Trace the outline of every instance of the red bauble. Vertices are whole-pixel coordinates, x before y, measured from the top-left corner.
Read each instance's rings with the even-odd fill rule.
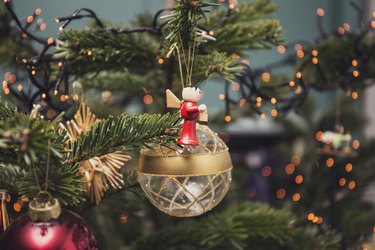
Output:
[[[4,233],[0,241],[0,250],[91,250],[98,249],[96,240],[83,219],[75,213],[65,210],[63,210],[58,219],[52,219],[47,222],[35,222],[31,220],[27,214],[21,216],[12,223]]]

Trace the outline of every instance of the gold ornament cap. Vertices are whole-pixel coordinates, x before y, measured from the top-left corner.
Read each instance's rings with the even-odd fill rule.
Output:
[[[45,222],[49,221],[53,219],[57,219],[60,215],[62,211],[61,206],[58,200],[54,198],[47,192],[40,192],[29,204],[28,213],[31,220],[36,221],[41,221]]]

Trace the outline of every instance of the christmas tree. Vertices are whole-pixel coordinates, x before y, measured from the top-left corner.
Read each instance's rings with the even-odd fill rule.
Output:
[[[3,88],[5,96],[0,103],[0,172],[2,225],[0,249],[40,248],[99,249],[334,249],[361,247],[373,227],[373,204],[360,197],[373,179],[373,141],[364,141],[360,147],[358,138],[365,119],[356,112],[358,105],[346,96],[357,101],[359,93],[372,83],[373,69],[373,20],[359,25],[358,31],[350,31],[346,25],[332,34],[322,31],[322,37],[315,44],[295,46],[297,53],[285,58],[283,63],[295,66],[294,76],[272,76],[276,81],[270,81],[270,67],[254,70],[245,56],[255,50],[277,47],[278,51],[285,51],[280,23],[273,16],[278,7],[268,0],[214,2],[185,0],[177,1],[173,9],[162,9],[154,15],[142,14],[135,18],[130,27],[101,20],[91,9],[81,8],[69,16],[55,18],[61,29],[56,37],[44,38],[35,32],[44,26],[36,21],[41,12],[38,8],[26,19],[18,18],[10,0],[5,0],[0,9],[0,63],[8,72],[4,75]],[[228,123],[241,116],[254,115],[260,119],[271,116],[276,124],[290,132],[277,136],[278,143],[268,139],[277,160],[266,166],[245,160],[240,150],[233,152],[233,171],[224,134],[221,140],[208,126],[206,107],[196,105],[200,97],[199,86],[209,79],[225,80],[224,93],[218,97],[225,102],[225,112],[209,117],[209,125],[224,121]],[[334,92],[338,102],[317,119],[313,98],[308,98],[312,89]],[[276,197],[268,198],[269,204],[260,204],[248,198],[259,196],[258,182],[266,183]],[[92,20],[88,29],[68,29],[71,23],[84,18]],[[130,115],[122,111],[135,106],[140,114]],[[173,94],[183,91],[183,103]],[[255,165],[252,171],[240,165]],[[323,16],[325,11],[318,9],[317,16]],[[181,108],[179,113],[166,107]],[[230,140],[228,148],[237,148]],[[249,185],[249,175],[256,180]],[[26,237],[31,233],[40,237]]]

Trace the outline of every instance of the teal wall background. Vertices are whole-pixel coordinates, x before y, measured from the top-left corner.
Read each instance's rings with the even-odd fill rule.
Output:
[[[47,25],[47,29],[41,33],[45,36],[56,36],[58,25],[53,21],[57,17],[70,15],[75,10],[81,7],[87,7],[95,11],[99,17],[116,22],[123,23],[127,23],[138,13],[145,11],[153,13],[164,7],[164,0],[139,0],[135,1],[125,0],[66,0],[62,1],[56,0],[13,0],[16,11],[19,16],[27,16],[31,14],[35,8],[42,8],[42,13],[41,17]],[[349,6],[349,0],[274,0],[279,6],[279,10],[276,16],[281,22],[285,30],[284,36],[286,44],[299,40],[304,40],[311,41],[319,36],[317,25],[316,8],[323,8],[325,11],[324,23],[327,30],[335,30],[346,21],[354,27],[357,16],[353,9]],[[222,110],[224,104],[216,98],[223,90],[223,84],[219,81],[215,80],[207,83],[203,88],[207,94],[204,101],[212,112]],[[249,53],[249,58],[252,66],[261,66],[283,58],[274,49],[269,51],[257,51]],[[76,28],[84,28],[86,21],[76,21],[69,27]],[[357,3],[364,6],[365,0],[358,0]]]

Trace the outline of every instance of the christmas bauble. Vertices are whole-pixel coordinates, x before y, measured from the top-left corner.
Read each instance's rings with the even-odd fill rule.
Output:
[[[83,219],[75,213],[65,210],[61,211],[61,208],[47,211],[38,211],[38,214],[32,213],[30,213],[30,206],[29,208],[29,214],[25,214],[16,219],[8,228],[4,233],[0,241],[0,250],[83,250],[90,250],[97,249],[97,243],[93,235]]]
[[[190,217],[200,215],[210,210],[220,202],[228,191],[231,181],[231,176],[232,164],[228,149],[224,142],[208,126],[197,125],[197,137],[199,141],[199,146],[182,146],[176,145],[170,146],[152,145],[153,150],[147,149],[141,151],[138,169],[138,180],[147,198],[160,210],[170,215],[180,217]]]

